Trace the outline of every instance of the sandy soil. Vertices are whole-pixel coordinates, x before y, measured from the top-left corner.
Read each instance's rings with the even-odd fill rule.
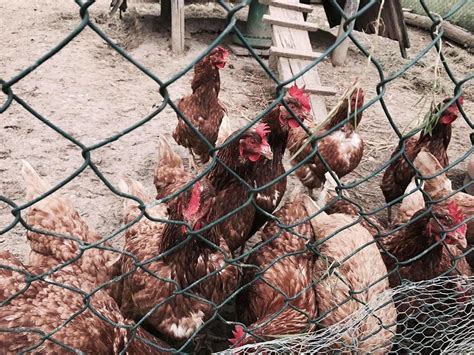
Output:
[[[157,84],[120,56],[91,30],[87,29],[55,56],[14,86],[15,93],[58,126],[86,145],[91,145],[117,133],[146,116],[161,99]],[[91,17],[109,35],[161,79],[168,79],[189,64],[217,35],[224,27],[224,12],[217,5],[191,5],[186,8],[187,50],[182,56],[171,55],[169,48],[169,27],[158,21],[159,5],[151,3],[134,3],[123,19],[107,19],[108,1],[100,0],[90,8]],[[78,168],[82,162],[80,149],[40,122],[16,102],[0,117],[0,193],[20,204],[25,202],[24,187],[20,174],[21,159],[26,159],[52,184],[58,183]],[[78,7],[71,1],[0,0],[2,19],[0,23],[0,78],[8,80],[37,59],[74,29],[79,23]],[[163,135],[169,137],[176,123],[176,114],[168,107],[157,117],[131,133],[93,152],[92,159],[111,182],[116,185],[122,175],[129,175],[142,181],[152,193],[152,174],[155,164],[157,137]],[[221,75],[222,84],[221,99],[226,105],[234,126],[238,127],[265,107],[274,93],[274,86],[255,60],[232,55],[226,68]],[[88,169],[62,189],[61,193],[69,197],[90,226],[105,234],[111,233],[120,226],[122,202]],[[436,53],[431,50],[418,64],[388,85],[385,99],[395,123],[401,129],[412,127],[425,111],[419,101],[431,91]],[[365,111],[360,130],[367,146],[363,161],[354,173],[343,180],[347,182],[358,180],[376,170],[385,162],[398,141],[380,105],[376,103]],[[367,66],[367,59],[352,45],[346,67],[335,68],[328,62],[321,63],[318,68],[324,84],[335,85],[342,93],[358,76],[368,100],[374,97],[379,77],[373,66]],[[373,54],[380,62],[387,77],[394,73],[410,61],[400,57],[397,42],[358,33],[362,43],[372,48]],[[460,79],[473,72],[473,57],[460,48],[445,43],[443,50],[455,77]],[[382,204],[383,199],[378,186],[380,174],[351,191],[368,210]],[[462,117],[456,121],[449,153],[452,160],[468,151],[470,145],[468,125]],[[24,258],[28,250],[24,230],[19,226],[0,236],[0,246]],[[323,50],[334,41],[335,29],[329,30],[320,7],[310,19],[323,28],[311,36],[315,49]],[[411,59],[430,42],[426,32],[410,29],[411,48],[408,55]],[[175,99],[189,93],[191,76],[189,72],[170,87],[171,96]],[[472,116],[474,109],[474,91],[471,83],[465,86],[465,111]],[[0,202],[0,229],[13,220],[9,209]],[[443,71],[440,83],[449,95],[454,86]],[[450,176],[459,181],[465,162],[452,169]],[[291,195],[297,183],[292,180],[286,195]],[[336,103],[337,97],[327,98],[329,108]],[[179,147],[175,148],[187,159],[186,151]],[[0,104],[6,97],[0,96]]]

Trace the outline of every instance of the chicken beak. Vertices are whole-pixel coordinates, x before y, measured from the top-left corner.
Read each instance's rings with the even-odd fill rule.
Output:
[[[265,157],[266,159],[271,160],[273,159],[273,153],[271,149],[270,145],[262,145],[261,148],[261,155]]]

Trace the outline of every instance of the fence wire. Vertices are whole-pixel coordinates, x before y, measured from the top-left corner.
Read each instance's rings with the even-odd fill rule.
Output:
[[[430,34],[432,41],[400,70],[388,76],[377,59],[357,38],[349,28],[349,24],[378,4],[376,0],[370,1],[351,17],[347,18],[335,0],[330,0],[346,20],[344,35],[296,76],[282,82],[250,45],[236,25],[236,14],[249,5],[250,0],[233,6],[219,0],[227,15],[226,27],[208,47],[187,66],[167,81],[162,80],[109,38],[90,18],[89,9],[95,1],[78,1],[80,24],[59,43],[36,61],[9,80],[0,79],[1,87],[7,98],[0,108],[2,114],[15,102],[50,129],[80,148],[83,159],[82,165],[64,180],[22,205],[5,196],[0,196],[0,201],[10,206],[14,220],[0,231],[3,235],[20,223],[28,232],[30,241],[36,240],[70,252],[71,257],[58,264],[45,269],[23,265],[7,252],[0,252],[1,315],[0,326],[0,353],[56,352],[94,353],[84,333],[101,340],[95,344],[97,351],[109,347],[107,353],[197,352],[207,342],[216,342],[219,350],[250,343],[241,352],[402,352],[406,351],[423,352],[447,351],[468,352],[473,350],[472,279],[458,268],[472,252],[472,245],[456,255],[447,244],[448,233],[473,220],[471,214],[441,233],[442,239],[414,257],[401,260],[390,254],[393,268],[387,273],[377,271],[384,240],[429,214],[472,182],[441,197],[430,194],[424,184],[441,177],[454,166],[471,156],[472,146],[459,158],[444,168],[427,175],[408,157],[405,142],[424,128],[404,134],[398,129],[384,101],[387,85],[405,73],[434,47],[439,54],[440,62],[455,87],[452,97],[435,113],[438,117],[455,102],[461,116],[472,129],[473,125],[459,101],[465,84],[474,77],[456,78],[441,50],[443,30],[438,24],[461,12],[467,0],[457,2],[442,18],[432,14],[424,0],[418,2],[433,22]],[[152,112],[121,132],[87,146],[33,107],[15,92],[15,86],[65,47],[87,27],[154,82],[163,100]],[[219,153],[253,128],[275,107],[283,105],[310,136],[311,131],[285,100],[285,87],[326,59],[348,37],[378,71],[376,96],[327,132],[319,136],[311,135],[311,153],[279,177],[260,186],[253,186],[224,162]],[[332,162],[325,161],[318,148],[319,141],[346,124],[377,101],[381,104],[388,123],[399,138],[401,148],[379,169],[357,181],[342,184],[335,175],[335,199],[323,204],[325,211],[344,201],[357,207],[357,218],[331,226],[330,231],[319,236],[318,217],[324,214],[317,208],[309,213],[307,200],[295,198],[293,208],[305,211],[305,217],[292,220],[282,210],[270,213],[254,203],[258,194],[281,181],[317,156],[328,170]],[[230,33],[237,36],[275,85],[276,100],[221,146],[214,147],[169,97],[168,87],[182,77],[223,41]],[[159,116],[169,105],[193,132],[207,144],[212,160],[200,173],[172,194],[153,202],[116,186],[107,179],[91,158],[92,152],[121,138]],[[99,179],[116,195],[129,200],[134,208],[121,227],[109,235],[68,235],[61,229],[32,227],[25,218],[26,209],[32,209],[88,169],[92,169]],[[188,192],[219,165],[232,177],[245,186],[248,193],[241,205],[195,231],[185,222],[166,219],[166,205]],[[344,194],[380,173],[401,156],[416,171],[417,181],[410,192],[370,212]],[[271,219],[263,230],[269,238],[234,255],[229,249],[206,238],[206,232],[251,205]],[[139,233],[144,224],[158,233],[164,229],[163,224],[187,227],[186,239],[162,253],[145,260],[138,259],[133,251],[111,246],[111,241],[122,233]],[[184,280],[170,273],[165,277],[157,265],[164,269],[183,245],[200,241],[217,254],[222,266],[194,280]],[[130,320],[122,314],[116,300],[117,295],[133,291],[125,282],[136,274],[141,274],[144,280],[157,279],[172,288],[169,296],[158,301],[153,306],[139,311]],[[412,280],[397,287],[386,287],[393,277],[404,278],[403,270],[435,250],[441,243],[450,255],[449,266],[434,280]],[[372,218],[378,213],[421,192],[428,207],[424,213],[389,230],[382,229]],[[187,319],[161,319],[162,324],[174,324],[175,333],[186,332],[179,341],[150,326],[149,320],[173,299],[178,299],[174,306],[200,305],[192,315],[199,318],[197,329],[181,330]],[[267,301],[281,303],[281,309],[264,314],[262,309],[252,321],[244,322],[234,310],[244,307],[240,295],[250,292],[258,299],[258,291],[271,295]],[[234,285],[221,285],[223,295],[216,301],[202,297],[202,288],[227,272],[236,280],[244,273],[244,279]],[[356,267],[357,255],[365,258],[368,283],[363,289],[354,289],[347,275],[347,268]],[[77,265],[86,265],[96,254],[103,258],[103,269],[91,278],[78,274]],[[346,232],[366,236],[352,244],[342,239]],[[341,247],[341,257],[337,260],[328,255],[325,247]],[[272,242],[284,239],[283,253],[272,252]],[[365,235],[358,222],[375,229],[374,238]],[[293,294],[288,293],[288,284],[307,282]],[[287,332],[296,321],[303,325],[298,333]],[[68,333],[68,329],[76,329],[82,321],[85,326],[82,333]],[[266,251],[273,257],[262,262],[257,253]],[[309,273],[314,264],[322,266],[323,273]],[[54,300],[55,309],[43,310],[48,300]],[[217,323],[217,336],[205,333]],[[108,268],[118,268],[119,272],[108,278]],[[299,270],[290,277],[285,273],[292,267]],[[335,314],[337,322],[328,321]],[[125,273],[122,263],[130,267]],[[373,291],[378,297],[368,296]],[[279,276],[271,279],[272,272]],[[331,220],[345,221],[340,217]]]

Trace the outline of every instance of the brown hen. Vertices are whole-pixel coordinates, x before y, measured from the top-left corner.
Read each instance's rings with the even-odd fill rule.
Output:
[[[447,98],[440,104],[431,111],[430,116],[440,115],[430,135],[424,131],[417,135],[409,138],[400,142],[397,148],[392,154],[391,159],[394,159],[404,149],[406,157],[402,154],[391,163],[385,172],[380,186],[385,198],[385,202],[389,203],[401,197],[414,176],[415,172],[408,161],[413,162],[422,148],[426,148],[429,152],[435,156],[443,168],[447,167],[449,163],[447,149],[451,139],[452,130],[451,126],[458,116],[459,112],[456,103],[451,104],[445,111],[439,112],[443,105],[452,100],[452,98]],[[390,222],[392,218],[391,206],[388,206],[388,216]],[[459,103],[461,106],[464,100],[460,96]]]
[[[313,326],[310,322],[316,315],[316,303],[313,285],[313,272],[314,256],[307,248],[306,244],[312,241],[313,235],[309,222],[300,223],[303,219],[309,216],[303,204],[302,195],[297,195],[274,214],[284,226],[292,226],[288,231],[279,227],[276,221],[269,222],[263,230],[262,235],[263,243],[247,258],[246,265],[253,265],[244,269],[242,284],[245,288],[238,296],[237,301],[238,313],[242,322],[246,325],[250,333],[246,336],[240,326],[236,327],[235,339],[231,340],[233,344],[239,346],[264,340],[269,340],[278,335],[300,334],[311,330]]]
[[[262,118],[261,122],[268,125],[270,129],[268,140],[273,153],[273,159],[264,161],[260,164],[259,169],[263,172],[256,176],[253,182],[255,187],[261,187],[272,182],[278,178],[280,179],[269,187],[257,193],[255,197],[255,204],[261,209],[267,213],[272,213],[279,205],[284,195],[286,188],[286,177],[281,178],[285,174],[285,169],[283,165],[283,158],[287,145],[290,132],[300,127],[298,122],[283,104],[278,104],[275,108]],[[298,88],[295,83],[288,91],[285,101],[290,108],[300,121],[304,122],[311,119],[310,111],[311,109],[309,97],[303,88]],[[268,219],[266,214],[257,209],[250,233],[252,235],[263,226]]]
[[[347,99],[346,98],[334,113],[318,131],[317,136],[328,134],[327,136],[318,140],[317,145],[319,152],[329,166],[340,178],[352,172],[359,164],[363,155],[364,143],[362,139],[355,129],[361,121],[362,113],[359,109],[363,106],[364,100],[364,93],[362,89],[356,89]],[[320,187],[325,180],[324,176],[327,170],[320,158],[315,155],[296,171],[298,177],[307,188],[312,189]],[[292,161],[293,166],[297,164],[307,157],[312,152],[313,148],[311,144],[308,144],[308,135],[301,127],[290,132],[290,136],[288,140],[288,147],[289,151],[292,156],[297,155]],[[338,128],[334,128],[339,124],[346,120],[349,115],[357,110],[357,116]],[[308,128],[314,127],[314,122],[310,121]]]
[[[140,328],[136,328],[136,334],[132,332],[133,323],[123,317],[115,301],[104,291],[100,290],[87,299],[85,294],[91,294],[97,286],[80,277],[82,270],[78,265],[72,264],[44,278],[47,282],[40,279],[27,284],[24,276],[32,277],[44,272],[36,267],[26,267],[15,257],[6,251],[0,251],[0,312],[0,336],[1,352],[7,354],[19,353],[30,349],[29,353],[54,354],[77,352],[95,354],[163,354],[171,347]],[[156,348],[144,342],[139,337],[143,338],[162,349]],[[43,338],[50,333],[50,338]],[[114,327],[113,322],[119,325]]]
[[[331,346],[331,351],[346,349],[359,353],[386,353],[391,347],[391,340],[395,331],[396,310],[390,299],[390,294],[383,296],[389,289],[389,283],[385,276],[387,271],[376,243],[368,230],[361,226],[353,216],[342,214],[335,214],[331,215],[321,212],[310,220],[312,227],[318,256],[315,262],[313,278],[315,285],[316,302],[321,326],[328,327],[344,320],[349,320],[351,315],[362,310],[364,303],[376,308],[355,326],[351,326],[351,331],[344,334],[338,343]],[[303,202],[310,216],[318,210],[317,205],[307,196]]]
[[[203,178],[166,205],[160,204],[147,208],[147,212],[153,217],[181,222],[181,224],[155,222],[143,217],[126,231],[125,249],[128,253],[133,254],[134,258],[124,255],[122,259],[122,273],[130,273],[123,281],[123,290],[121,302],[121,309],[125,316],[139,320],[151,311],[150,315],[146,318],[146,322],[168,337],[175,339],[186,339],[201,328],[206,320],[218,312],[209,301],[218,306],[236,289],[238,280],[238,269],[234,266],[227,264],[225,260],[231,257],[231,252],[226,244],[224,235],[218,235],[213,229],[200,232],[201,237],[189,234],[184,222],[196,232],[214,220],[215,206],[214,188]],[[150,201],[143,188],[138,182],[132,180],[127,183],[121,181],[121,190],[139,198],[147,203]],[[139,207],[133,200],[127,200],[125,204],[124,223],[129,223],[142,215]],[[209,302],[203,302],[199,298],[205,299]]]
[[[118,262],[120,258],[120,254],[94,247],[84,248],[84,246],[97,244],[98,247],[111,246],[106,242],[99,242],[101,238],[95,231],[91,230],[75,209],[69,200],[58,196],[54,193],[34,204],[28,212],[26,220],[29,226],[38,232],[28,231],[27,236],[31,249],[29,260],[29,264],[45,271],[74,259],[78,259],[72,263],[80,270],[79,274],[81,278],[96,286],[102,285],[117,275],[120,269]],[[50,189],[48,185],[27,162],[23,160],[22,174],[26,184],[26,196],[29,201],[36,198]],[[53,233],[59,236],[42,234],[41,231]],[[115,284],[109,292],[116,292]]]
[[[196,129],[208,140],[211,145],[215,144],[218,137],[219,128],[226,111],[218,99],[220,88],[220,79],[219,70],[225,66],[228,55],[228,51],[219,46],[215,48],[194,67],[194,77],[191,84],[192,94],[180,100],[177,107],[193,126]],[[209,147],[178,115],[178,123],[174,132],[173,137],[178,144],[188,148],[195,161],[199,163],[206,163],[209,159]]]
[[[235,132],[227,139],[232,141],[217,152],[218,161],[207,175],[216,192],[216,219],[227,216],[216,228],[218,233],[223,235],[232,251],[238,249],[252,235],[250,231],[255,217],[255,207],[250,203],[240,209],[250,198],[250,194],[245,183],[253,186],[256,179],[266,172],[259,168],[266,159],[272,160],[273,154],[267,141],[268,127],[263,124],[258,124],[254,129],[250,129],[236,137],[239,132]],[[163,138],[160,142],[160,160],[155,172],[155,183],[158,193],[157,197],[162,198],[169,195],[182,187],[191,180],[193,175],[185,170],[180,157],[174,152]],[[235,178],[223,165],[231,169],[243,179],[244,183]]]

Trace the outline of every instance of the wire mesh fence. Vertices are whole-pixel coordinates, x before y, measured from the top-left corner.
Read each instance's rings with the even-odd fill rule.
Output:
[[[219,351],[272,353],[289,352],[355,352],[394,353],[473,352],[472,227],[473,197],[461,191],[468,185],[453,187],[445,172],[472,156],[472,142],[466,142],[466,151],[450,163],[445,153],[451,137],[451,122],[461,117],[472,130],[473,125],[463,107],[463,88],[474,76],[456,78],[442,52],[443,30],[438,25],[462,10],[467,1],[458,1],[441,19],[428,12],[427,2],[419,1],[433,22],[431,42],[399,71],[387,76],[375,55],[349,30],[297,76],[282,82],[250,45],[236,25],[235,15],[249,4],[232,5],[218,1],[227,13],[226,27],[202,54],[166,82],[112,41],[90,18],[89,9],[95,1],[78,1],[80,24],[50,51],[9,80],[0,79],[6,99],[0,108],[2,114],[15,102],[50,129],[80,148],[84,163],[72,174],[52,188],[26,161],[22,164],[29,202],[21,205],[3,195],[0,201],[10,206],[15,220],[0,230],[2,235],[18,225],[24,226],[32,251],[25,265],[7,251],[0,252],[0,347],[4,353],[149,353]],[[86,28],[90,29],[154,82],[163,99],[152,112],[121,132],[87,146],[15,94],[15,86],[69,44]],[[167,106],[175,110],[179,122],[173,139],[190,149],[196,164],[203,167],[197,174],[186,168],[167,140],[159,139],[159,161],[154,177],[158,195],[153,200],[139,182],[127,178],[118,185],[109,181],[91,157],[92,153],[160,117]],[[377,96],[365,103],[363,89],[356,84],[347,90],[322,124],[311,121],[309,98],[302,87],[283,88],[321,63],[347,36],[377,70]],[[274,83],[276,98],[267,108],[235,132],[226,132],[224,112],[217,99],[220,87],[218,70],[225,65],[227,53],[219,44],[230,34],[235,34]],[[404,74],[434,48],[438,55],[432,87],[427,94],[440,97],[436,76],[444,70],[454,85],[454,92],[441,103],[434,101],[419,128],[405,134],[399,130],[384,100],[387,85]],[[59,196],[68,183],[90,168],[113,193],[124,198],[123,226],[104,237],[90,230],[74,208],[74,203]],[[389,161],[381,162],[380,168],[356,181],[341,183],[340,179],[358,166],[364,147],[356,128],[364,111],[379,101],[390,126],[400,141]],[[216,104],[198,106],[217,119],[206,126],[191,98],[173,102],[167,88],[194,68],[193,93]],[[383,172],[382,190],[386,203],[371,210],[349,194],[353,188]],[[286,178],[295,174],[311,192],[287,191]],[[346,21],[345,28],[379,2],[372,0]],[[379,219],[379,214],[400,205],[398,213],[387,224]],[[290,152],[292,168],[283,168],[283,157],[287,147]],[[124,232],[125,244],[118,247],[114,241]],[[341,15],[344,10],[333,0]],[[258,243],[249,242],[258,235]]]

